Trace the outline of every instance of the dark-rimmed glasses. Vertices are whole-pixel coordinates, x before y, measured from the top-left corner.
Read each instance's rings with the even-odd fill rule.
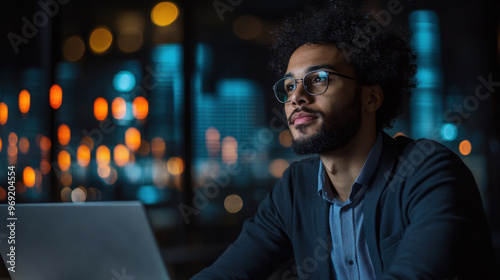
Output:
[[[337,73],[329,71],[321,70],[316,70],[307,73],[302,79],[296,79],[292,77],[285,77],[277,81],[273,87],[275,95],[279,102],[284,103],[288,103],[291,96],[297,87],[297,81],[302,80],[305,89],[308,94],[313,95],[319,95],[324,93],[328,89],[329,81],[329,75],[333,75],[349,79],[356,81],[356,79],[352,77],[347,76]]]

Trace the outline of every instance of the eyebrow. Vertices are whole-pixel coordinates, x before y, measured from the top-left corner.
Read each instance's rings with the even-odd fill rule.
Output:
[[[306,73],[308,73],[312,71],[323,69],[328,69],[334,71],[336,71],[336,68],[333,66],[329,64],[318,64],[320,65],[315,65],[311,66],[306,69]],[[288,73],[283,76],[284,77],[293,77],[291,72]]]

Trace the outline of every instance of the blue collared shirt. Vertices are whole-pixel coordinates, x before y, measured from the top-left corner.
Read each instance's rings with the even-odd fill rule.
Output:
[[[368,186],[370,185],[371,179],[380,157],[382,146],[382,134],[378,133],[376,140],[369,153],[359,175],[352,186],[351,192],[348,199],[344,202],[340,201],[335,194],[333,187],[325,171],[321,160],[318,175],[318,194],[329,202],[329,223],[333,246],[331,254],[335,275],[337,280],[347,279],[351,280],[358,279],[366,280],[375,278],[374,269],[370,257],[363,228],[363,205],[364,195]]]

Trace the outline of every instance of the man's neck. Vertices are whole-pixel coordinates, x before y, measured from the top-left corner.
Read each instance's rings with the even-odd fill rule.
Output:
[[[336,151],[330,152],[320,155],[321,160],[324,166],[330,180],[334,188],[338,195],[339,200],[343,202],[347,200],[351,192],[351,188],[359,174],[376,139],[376,132],[364,133],[361,129],[356,136],[350,141],[348,145]]]

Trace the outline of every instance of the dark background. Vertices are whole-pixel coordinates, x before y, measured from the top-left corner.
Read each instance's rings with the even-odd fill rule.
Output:
[[[287,132],[282,120],[282,107],[274,98],[271,87],[278,76],[268,70],[270,31],[287,15],[323,1],[173,1],[179,9],[179,17],[165,28],[152,24],[149,14],[158,1],[73,1],[58,3],[58,10],[15,52],[8,35],[14,33],[21,36],[26,19],[33,23],[33,16],[43,10],[37,1],[11,1],[1,9],[0,84],[0,99],[8,108],[8,121],[0,127],[0,155],[1,181],[0,200],[5,201],[7,165],[14,164],[19,173],[29,166],[37,173],[35,187],[26,186],[21,175],[17,179],[18,202],[48,202],[71,201],[71,197],[64,194],[79,188],[86,193],[85,200],[142,200],[147,207],[151,222],[166,263],[175,279],[186,279],[212,262],[237,235],[244,220],[254,213],[259,202],[276,181],[287,164],[296,159],[287,146]],[[425,35],[413,37],[413,44],[430,46],[429,60],[419,62],[433,73],[430,81],[423,80],[421,86],[405,104],[405,112],[388,133],[402,132],[414,138],[426,137],[439,141],[460,155],[459,145],[464,139],[472,143],[472,153],[460,156],[473,172],[480,189],[496,246],[500,248],[500,143],[500,104],[496,85],[485,100],[473,99],[479,76],[499,82],[500,4],[496,1],[433,1],[401,0],[402,13],[392,16],[388,28],[409,28]],[[86,132],[99,130],[100,123],[93,115],[93,101],[102,96],[110,103],[117,97],[122,97],[130,104],[136,96],[144,96],[149,102],[149,114],[145,120],[118,120],[109,113],[108,118],[115,130],[94,139],[90,163],[83,167],[78,164],[76,154],[72,154],[71,167],[66,173],[58,171],[57,157],[61,150],[74,151],[81,145]],[[114,146],[124,143],[125,130],[133,126],[140,131],[143,144],[151,146],[154,138],[162,139],[165,148],[162,155],[135,152],[126,166],[118,166],[113,160]],[[142,46],[133,52],[124,52],[116,45],[120,30],[118,19],[131,12],[142,22]],[[95,55],[89,48],[89,35],[96,26],[107,26],[113,35],[111,47],[103,54]],[[97,175],[96,148],[99,144],[111,149],[110,169],[117,173],[114,181]],[[234,31],[242,16],[250,15],[260,23],[261,29],[253,39],[240,39]],[[65,40],[77,34],[85,43],[85,53],[76,62],[69,62],[63,54]],[[136,81],[135,89],[121,93],[112,83],[118,71],[131,71]],[[58,110],[49,106],[49,87],[57,83],[63,88],[63,102]],[[18,95],[25,88],[31,93],[31,107],[27,114],[18,110]],[[68,145],[58,144],[57,129],[63,123],[71,128],[71,139]],[[446,122],[454,125],[455,136],[450,138],[428,134],[424,131],[439,131]],[[30,143],[29,152],[9,155],[7,146],[19,147],[22,136]],[[367,6],[366,11],[387,9],[387,1],[354,1]],[[415,12],[437,16],[419,32]],[[39,149],[41,136],[50,137],[52,145],[48,155]],[[180,174],[168,169],[173,159],[181,159],[183,169]],[[43,174],[41,164],[45,158],[52,164],[51,172]],[[214,127],[219,134],[214,140],[207,140],[207,130]],[[178,206],[196,210],[185,220]],[[227,212],[239,202],[244,204],[235,214]],[[425,113],[432,118],[430,125],[422,125]],[[208,144],[221,147],[212,153],[208,151]],[[9,146],[11,132],[19,139]],[[60,180],[69,174],[73,180],[69,183]],[[253,29],[256,24],[243,24],[242,28]],[[229,142],[232,138],[238,143],[237,148]],[[457,106],[470,109],[460,113]]]

